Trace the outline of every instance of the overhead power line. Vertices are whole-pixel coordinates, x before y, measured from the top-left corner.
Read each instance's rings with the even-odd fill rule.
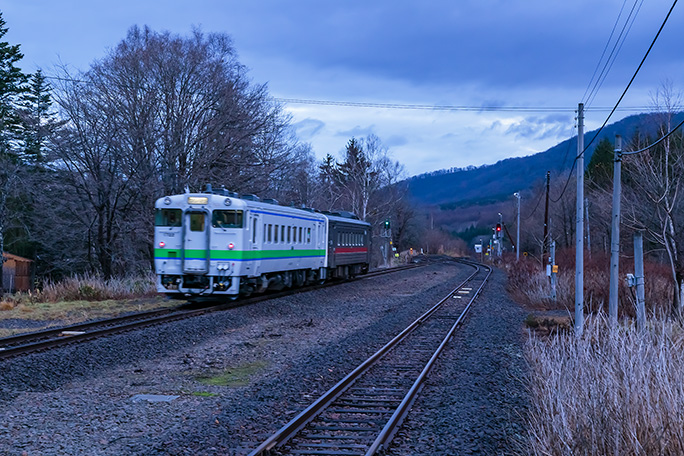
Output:
[[[655,44],[676,5],[678,0],[674,0],[672,5],[658,31],[652,41],[649,47],[632,77],[620,97],[602,125],[597,131],[593,137],[585,147],[580,154],[581,155],[585,153],[604,128],[616,110],[634,81],[645,61]]]
[[[592,82],[594,82],[594,84],[587,97],[587,91],[582,99],[585,100],[585,108],[589,106],[595,98],[608,75],[630,31],[643,4],[643,0],[635,0],[622,28],[616,39],[612,49],[606,60],[600,73],[595,81],[594,78],[598,69],[609,46],[627,1],[628,0],[624,0],[623,4],[602,54],[600,58],[591,80],[587,89],[588,92]]]
[[[678,125],[673,128],[666,134],[662,137],[650,145],[644,148],[634,151],[626,152],[622,152],[622,155],[631,155],[638,154],[647,150],[657,145],[662,142],[674,133],[678,129],[684,124],[684,119]]]
[[[419,110],[453,111],[476,112],[526,112],[541,113],[545,112],[556,113],[565,113],[574,112],[577,108],[571,107],[521,106],[497,106],[447,105],[410,104],[388,103],[362,102],[323,100],[286,98],[274,98],[276,101],[284,103],[316,105],[367,108]],[[624,111],[636,111],[648,109],[648,106],[630,106],[617,109]],[[591,111],[609,111],[615,108],[607,107],[593,107]]]

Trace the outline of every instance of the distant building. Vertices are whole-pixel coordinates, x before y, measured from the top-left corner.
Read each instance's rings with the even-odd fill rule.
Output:
[[[3,280],[2,284],[5,292],[27,291],[31,289],[31,268],[32,260],[27,259],[19,256],[4,252],[2,255],[3,257],[3,265],[2,272]]]

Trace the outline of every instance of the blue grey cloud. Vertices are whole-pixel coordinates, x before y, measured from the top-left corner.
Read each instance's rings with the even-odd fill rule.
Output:
[[[325,123],[317,119],[307,118],[298,122],[297,122],[292,125],[296,132],[299,138],[303,140],[309,140],[315,136],[325,127]]]
[[[569,137],[573,135],[574,131],[573,119],[569,116],[559,115],[555,114],[546,116],[531,116],[524,119],[509,126],[505,131],[506,134],[512,134],[519,138],[538,140]],[[501,129],[502,127],[501,122],[495,122],[494,128]]]
[[[348,130],[340,131],[336,132],[336,136],[350,138],[354,137],[359,138],[367,136],[371,134],[375,134],[375,129],[374,124],[366,127],[362,127],[358,125]]]

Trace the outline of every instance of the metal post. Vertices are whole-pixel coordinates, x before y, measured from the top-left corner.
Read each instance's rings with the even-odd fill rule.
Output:
[[[584,319],[583,310],[583,294],[584,290],[583,275],[584,264],[583,260],[584,250],[583,238],[584,228],[583,212],[584,190],[584,116],[584,104],[579,102],[578,110],[577,168],[576,225],[575,237],[576,239],[576,262],[575,285],[575,331],[577,337],[583,334]]]
[[[548,234],[549,232],[548,228],[549,214],[549,204],[550,182],[550,171],[547,171],[546,178],[546,194],[545,203],[544,226],[543,238],[542,257],[543,260],[546,256],[548,251],[547,248],[549,244]]]
[[[502,255],[502,246],[503,232],[503,228],[502,230],[496,233],[497,237],[497,256],[500,258]],[[503,227],[502,213],[498,213],[500,221],[500,226]]]
[[[637,325],[637,329],[642,332],[645,328],[646,323],[645,306],[644,274],[643,253],[643,236],[642,232],[638,231],[634,234],[635,273],[637,301],[636,305]]]
[[[551,264],[551,299],[555,302],[557,298],[557,273],[553,270],[556,265],[555,257],[556,249],[556,245],[555,240],[552,240],[550,250],[551,258],[550,256]]]
[[[621,143],[621,135],[616,135],[615,142],[613,187],[611,241],[611,263],[610,274],[609,297],[609,322],[614,325],[617,323],[618,313],[619,263],[619,252],[620,248],[619,241],[620,234],[621,200],[621,162],[622,158]]]
[[[514,195],[517,199],[517,213],[516,236],[516,262],[519,261],[520,251],[520,204],[521,196],[519,192],[514,193]]]

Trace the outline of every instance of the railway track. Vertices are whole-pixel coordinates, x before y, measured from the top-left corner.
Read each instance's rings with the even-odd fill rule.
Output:
[[[309,455],[373,455],[385,449],[408,413],[430,370],[483,288],[491,273],[490,267],[463,260],[462,263],[475,267],[475,272],[449,294],[297,416],[251,452],[249,456],[268,456],[286,454]]]
[[[62,327],[43,330],[0,339],[0,359],[8,358],[54,348],[69,344],[90,340],[109,335],[133,330],[177,320],[199,316],[211,312],[221,311],[240,306],[248,305],[270,299],[280,298],[301,292],[332,286],[342,282],[329,282],[324,284],[293,289],[261,295],[219,305],[195,309],[184,306],[156,310]],[[414,268],[421,265],[412,264],[404,266],[374,271],[357,278],[363,279]]]

